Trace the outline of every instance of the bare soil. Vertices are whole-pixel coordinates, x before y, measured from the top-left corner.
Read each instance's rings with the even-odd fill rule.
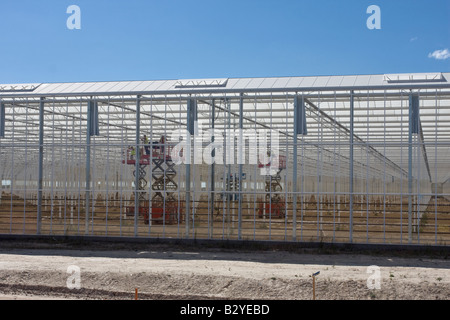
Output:
[[[417,255],[325,252],[315,249],[307,249],[292,251],[272,250],[255,250],[157,244],[86,247],[55,246],[50,244],[22,245],[16,243],[12,245],[3,241],[0,245],[0,299],[6,300],[23,299],[134,300],[136,287],[139,299],[166,300],[246,300],[250,299],[291,300],[311,300],[313,293],[311,273],[321,271],[316,278],[316,300],[448,300],[450,296],[450,263],[447,254],[433,255]],[[80,289],[69,289],[66,284],[69,277],[68,267],[74,265],[80,268]],[[380,289],[369,289],[367,283],[369,276],[368,267],[374,265],[380,268]]]

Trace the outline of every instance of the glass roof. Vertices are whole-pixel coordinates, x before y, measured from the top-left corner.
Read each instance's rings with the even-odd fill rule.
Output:
[[[408,173],[409,129],[409,98],[411,91],[420,95],[420,134],[413,136],[414,174],[416,178],[434,182],[444,182],[450,178],[450,94],[449,73],[433,74],[416,74],[404,76],[382,75],[228,79],[65,83],[22,85],[27,91],[8,91],[8,85],[0,85],[0,99],[5,109],[6,119],[5,138],[0,138],[1,156],[1,167],[4,172],[15,166],[36,161],[39,138],[39,109],[40,97],[44,95],[44,139],[47,146],[64,146],[65,151],[75,153],[86,145],[87,102],[94,98],[99,104],[100,135],[92,138],[99,158],[114,151],[120,155],[124,147],[136,142],[136,94],[140,95],[140,122],[141,134],[147,134],[151,140],[158,140],[161,135],[168,136],[174,129],[185,128],[187,121],[187,98],[196,98],[198,105],[198,118],[203,124],[204,130],[213,126],[219,130],[239,128],[240,103],[242,98],[242,129],[272,129],[280,132],[280,150],[288,156],[288,172],[292,166],[294,114],[294,96],[297,92],[305,98],[308,134],[299,137],[299,150],[304,168],[316,171],[318,160],[323,164],[321,169],[324,174],[348,174],[350,157],[350,138],[353,136],[355,175],[388,175],[394,178],[404,178]],[[351,136],[350,89],[354,98],[354,132]],[[215,117],[211,117],[214,105]],[[411,82],[404,81],[408,76]]]

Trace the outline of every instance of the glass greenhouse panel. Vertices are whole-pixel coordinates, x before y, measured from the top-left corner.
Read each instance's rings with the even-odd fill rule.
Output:
[[[88,236],[305,242],[450,245],[450,86],[448,73],[237,79],[190,79],[184,80],[0,85],[0,234]]]

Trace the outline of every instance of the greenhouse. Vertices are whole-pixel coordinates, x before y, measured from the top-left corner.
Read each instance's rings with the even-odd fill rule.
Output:
[[[306,242],[450,245],[450,73],[397,74],[264,78],[235,78],[69,83],[0,84],[0,234],[85,236]]]

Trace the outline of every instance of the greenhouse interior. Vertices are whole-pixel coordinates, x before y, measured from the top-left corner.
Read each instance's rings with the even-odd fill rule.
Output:
[[[247,240],[299,242],[450,245],[450,73],[414,73],[410,74],[356,75],[304,77],[194,79],[177,80],[14,84],[0,85],[0,234],[123,237],[186,239]]]

